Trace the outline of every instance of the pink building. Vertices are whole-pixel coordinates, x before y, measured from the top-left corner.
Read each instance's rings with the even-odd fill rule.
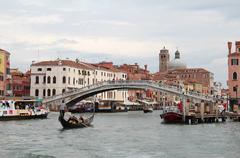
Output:
[[[239,105],[240,97],[240,41],[236,41],[235,44],[235,50],[232,50],[232,42],[228,42],[228,79],[227,83],[229,88],[230,105],[237,104]]]

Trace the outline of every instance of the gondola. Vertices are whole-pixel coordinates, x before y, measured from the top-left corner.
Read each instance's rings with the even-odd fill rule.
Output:
[[[84,121],[82,120],[74,119],[70,120],[66,120],[62,114],[60,114],[59,119],[60,122],[64,129],[80,128],[83,128],[91,126],[92,121],[93,123],[94,114],[93,114],[89,117],[84,119]]]

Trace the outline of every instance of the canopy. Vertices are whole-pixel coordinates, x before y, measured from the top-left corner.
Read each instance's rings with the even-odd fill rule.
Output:
[[[140,104],[136,102],[132,102],[128,100],[127,100],[122,103],[125,105],[135,105],[139,106]]]

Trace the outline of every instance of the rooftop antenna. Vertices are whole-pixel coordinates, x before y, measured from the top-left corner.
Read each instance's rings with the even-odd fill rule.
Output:
[[[60,51],[57,51],[57,58],[60,59],[62,58],[61,53]]]
[[[41,61],[40,60],[39,48],[37,50],[37,61]]]

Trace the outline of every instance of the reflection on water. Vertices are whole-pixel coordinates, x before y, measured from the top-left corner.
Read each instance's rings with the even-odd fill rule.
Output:
[[[40,120],[12,121],[0,122],[0,158],[10,158],[14,157],[21,158],[34,158],[85,157],[127,157],[132,158],[164,157],[168,158],[175,157],[181,158],[186,157],[201,157],[216,158],[223,157],[234,158],[239,157],[240,152],[239,148],[240,144],[240,122],[230,122],[214,124],[184,125],[166,124],[162,124],[159,116],[160,110],[145,114],[141,111],[137,112],[96,114],[93,127],[82,129],[77,129],[63,130],[58,120],[58,113],[51,113],[48,119]]]

